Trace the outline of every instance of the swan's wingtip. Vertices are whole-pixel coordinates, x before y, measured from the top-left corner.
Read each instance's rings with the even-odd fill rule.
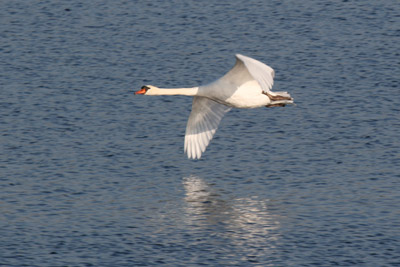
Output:
[[[196,155],[188,154],[187,155],[188,159],[193,160],[199,160],[201,157],[201,155],[198,155],[194,154]]]

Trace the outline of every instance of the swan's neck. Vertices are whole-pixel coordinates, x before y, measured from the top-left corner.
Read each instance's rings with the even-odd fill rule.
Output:
[[[147,95],[179,95],[192,96],[196,96],[198,93],[199,87],[195,87],[191,88],[152,88],[152,89],[148,91]]]

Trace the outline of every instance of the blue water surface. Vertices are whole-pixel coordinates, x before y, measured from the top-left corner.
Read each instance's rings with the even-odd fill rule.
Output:
[[[236,1],[76,1],[17,1],[2,1],[0,12],[0,266],[389,266],[400,266],[400,96],[399,92],[400,54],[400,6],[397,1]],[[234,53],[241,53],[266,63],[277,71],[273,91],[290,91],[297,105],[283,108],[232,110],[223,119],[215,136],[201,160],[189,161],[183,151],[183,139],[192,99],[184,96],[149,97],[133,95],[144,83],[164,87],[190,87],[211,82],[227,72],[235,63]]]

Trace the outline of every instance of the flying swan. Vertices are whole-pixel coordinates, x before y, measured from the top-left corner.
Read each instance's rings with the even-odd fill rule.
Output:
[[[265,64],[252,58],[237,54],[236,57],[236,63],[232,69],[221,78],[209,84],[191,88],[184,88],[162,89],[154,86],[148,85],[143,86],[135,95],[141,94],[146,95],[180,95],[193,96],[192,110],[189,117],[186,129],[184,146],[184,150],[187,154],[188,158],[199,159],[213,137],[223,116],[232,108],[255,108],[264,106],[268,107],[283,106],[293,103],[293,98],[286,92],[272,92],[271,89],[273,85],[274,70]]]

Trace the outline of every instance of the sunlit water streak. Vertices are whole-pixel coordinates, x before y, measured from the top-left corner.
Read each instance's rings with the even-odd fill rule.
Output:
[[[250,261],[273,253],[270,251],[276,249],[275,244],[279,238],[279,232],[275,231],[279,228],[279,222],[277,217],[268,212],[267,204],[268,200],[260,200],[248,198],[241,198],[225,200],[208,184],[202,178],[195,176],[184,177],[185,199],[187,203],[186,210],[185,223],[195,231],[206,231],[211,227],[217,226],[221,230],[213,235],[218,239],[221,247],[230,247],[230,251],[226,250],[224,257],[228,258],[234,255],[240,255]]]

